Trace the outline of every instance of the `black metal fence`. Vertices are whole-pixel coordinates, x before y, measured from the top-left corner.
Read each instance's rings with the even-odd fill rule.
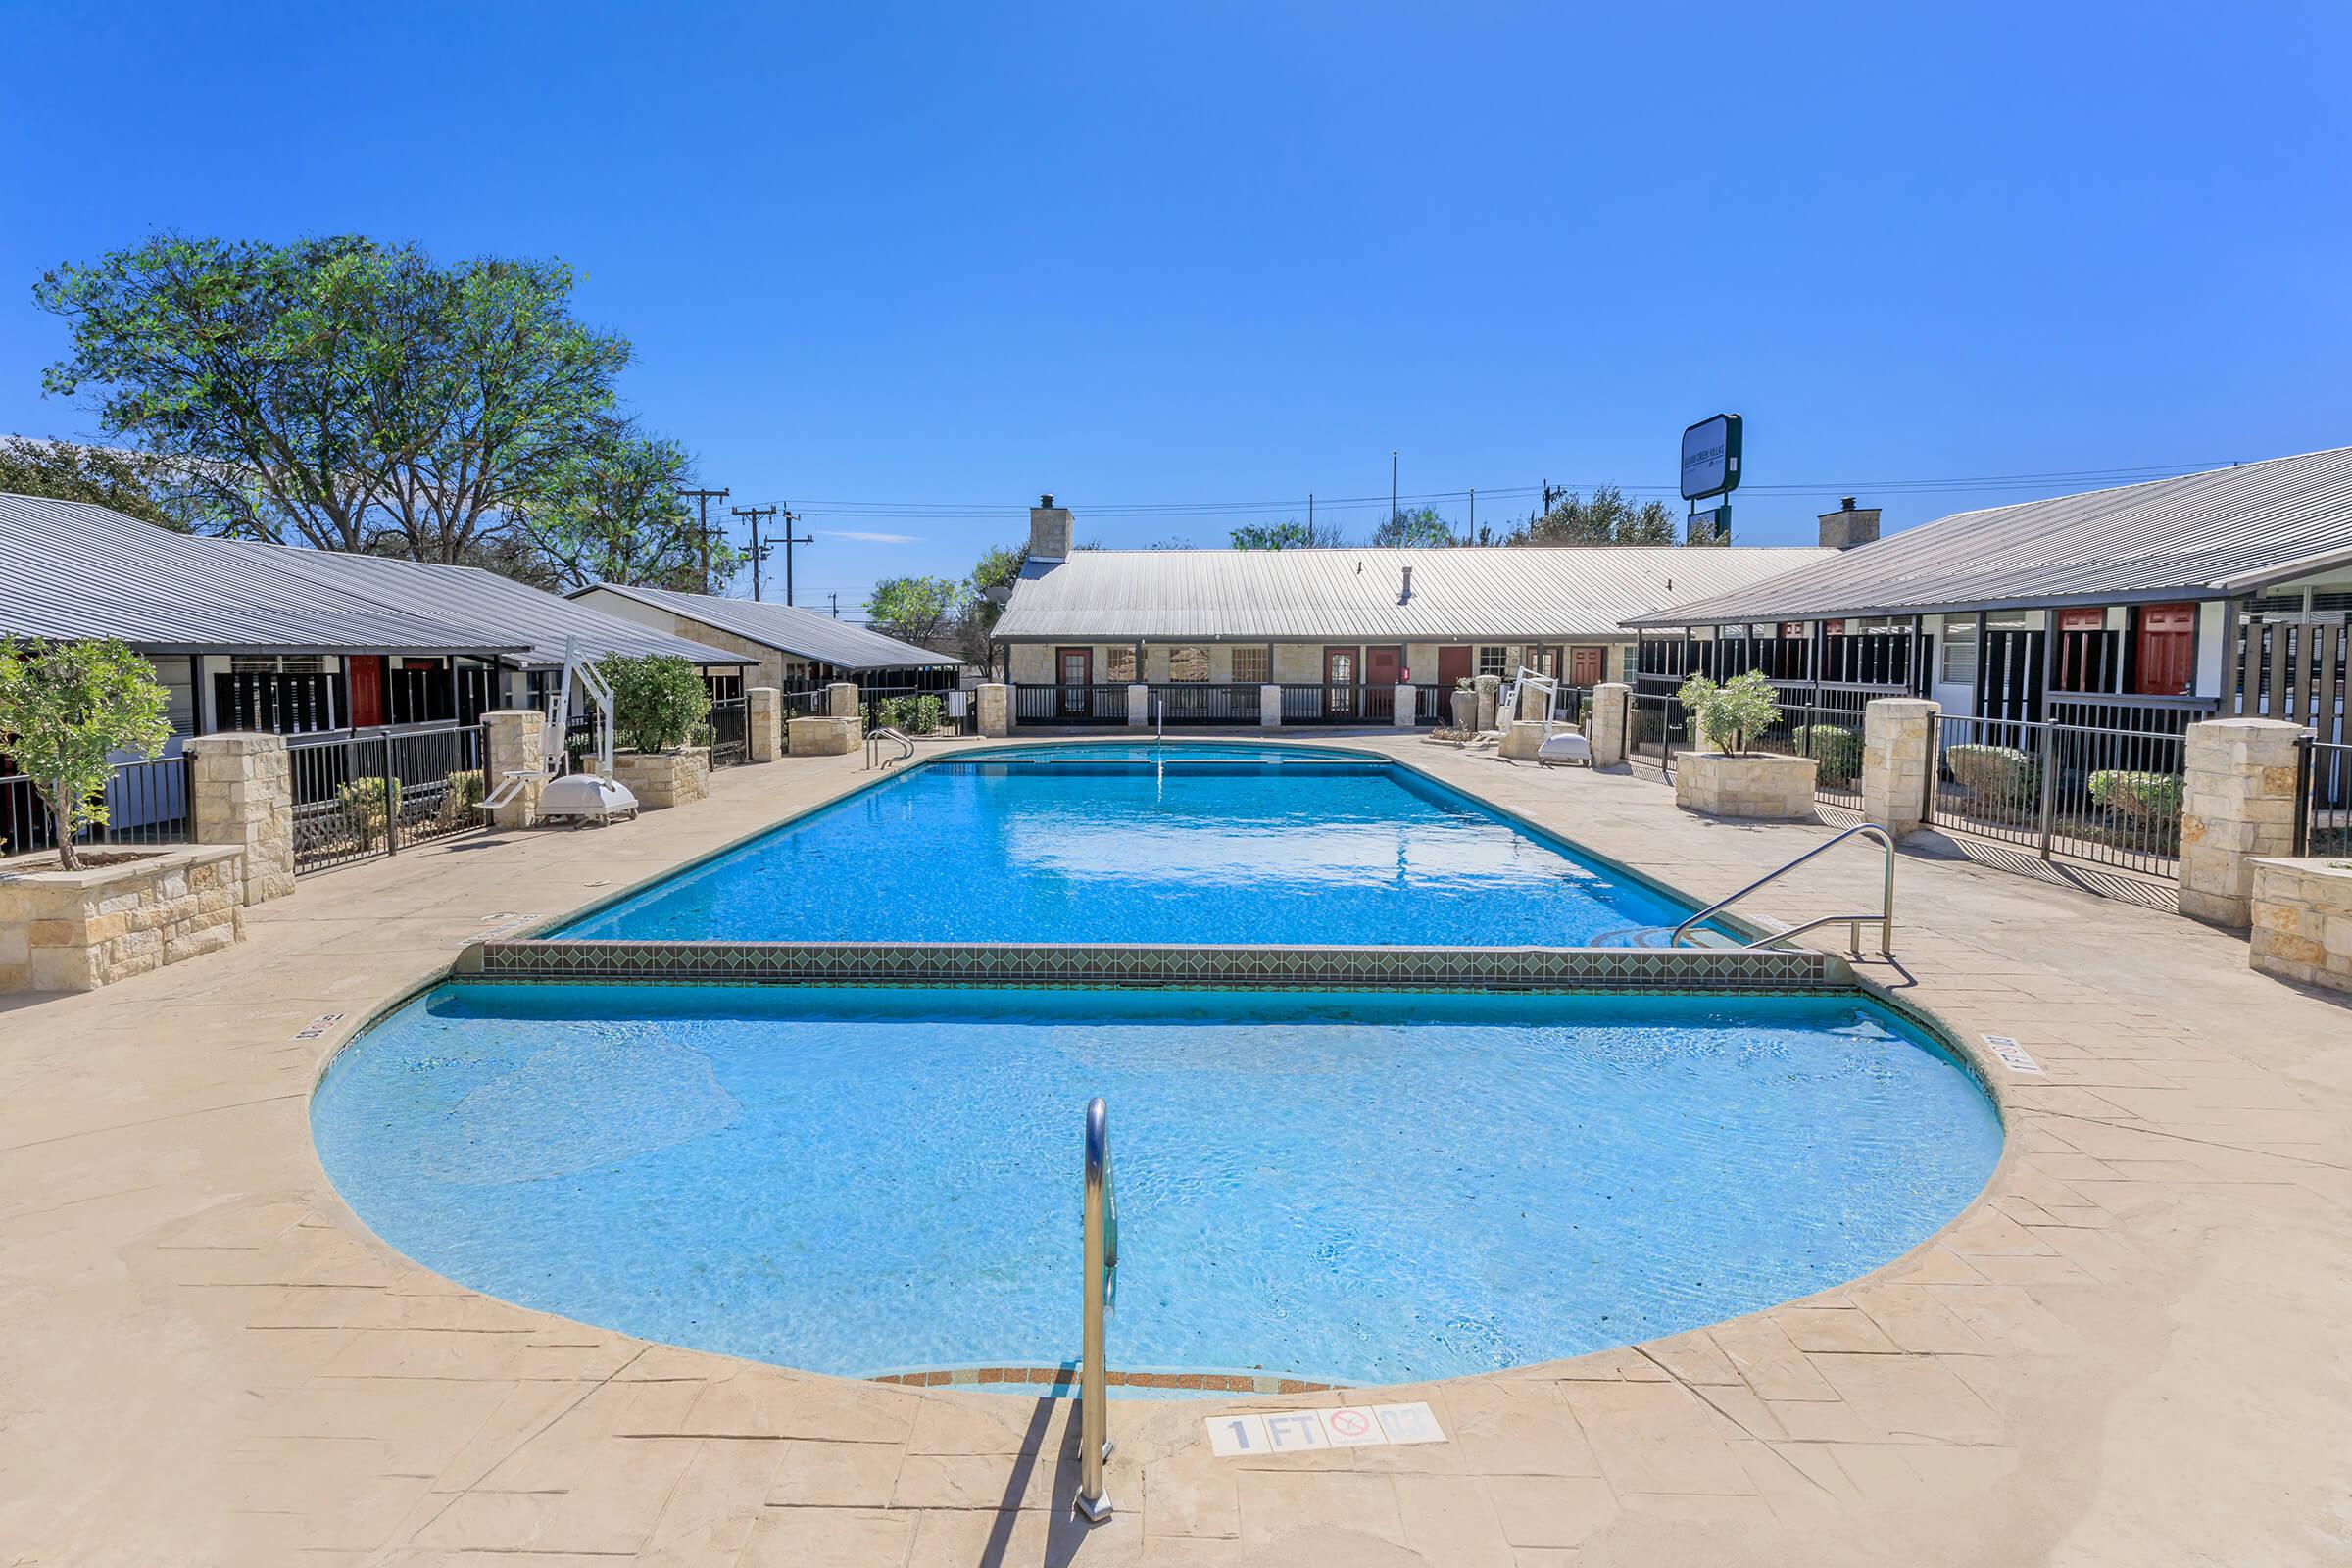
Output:
[[[191,793],[187,758],[174,755],[158,759],[118,762],[103,793],[107,821],[84,826],[75,842],[101,846],[160,844],[185,840],[188,834]],[[0,853],[13,855],[56,848],[56,821],[34,780],[23,774],[0,775]]]
[[[748,760],[748,733],[747,699],[738,697],[713,702],[698,742],[710,748],[710,763],[713,768],[739,765]]]
[[[2044,858],[2057,855],[2162,876],[2175,874],[2185,785],[2182,735],[2044,721],[1947,715],[1940,723],[1936,766],[1931,770],[1929,815],[1935,825],[1976,833],[2032,849]]]
[[[288,745],[292,778],[295,867],[298,874],[398,852],[402,847],[482,828],[486,751],[483,728],[476,725],[295,740]]]
[[[2352,743],[2336,743],[2307,737],[2301,742],[2295,815],[2295,855],[2316,857],[2352,857]]]
[[[966,735],[977,733],[977,697],[966,691],[909,684],[901,686],[860,686],[859,696],[862,717],[868,728],[889,727],[908,736]]]

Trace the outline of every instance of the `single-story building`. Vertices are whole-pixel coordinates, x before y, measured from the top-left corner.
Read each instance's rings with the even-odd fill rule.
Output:
[[[481,568],[308,549],[257,545],[242,547],[264,553],[284,571],[396,609],[440,617],[495,637],[510,650],[500,655],[497,695],[463,702],[457,714],[468,723],[483,706],[543,707],[562,675],[567,643],[591,660],[613,652],[630,656],[668,655],[684,659],[702,671],[715,699],[741,697],[744,675],[758,660],[738,650],[674,635]],[[355,688],[354,711],[364,716],[364,682]],[[581,711],[583,699],[575,692],[574,711]]]
[[[1016,689],[1016,714],[1025,722],[1097,721],[1124,714],[1125,686],[1144,683],[1165,699],[1169,717],[1254,722],[1260,685],[1286,687],[1285,717],[1298,721],[1386,720],[1399,684],[1422,688],[1416,710],[1426,722],[1439,713],[1437,695],[1464,677],[1533,667],[1580,687],[1623,677],[1635,638],[1625,619],[1678,600],[1720,593],[1786,572],[1830,554],[1818,548],[1643,546],[1121,551],[1074,549],[1071,514],[1047,497],[1032,510],[1029,556],[992,635],[999,670]]]
[[[1759,667],[1785,685],[1910,692],[1937,699],[1947,713],[2006,721],[2044,719],[2170,731],[2212,713],[2278,716],[2315,725],[2324,739],[2342,740],[2352,599],[2352,448],[2341,448],[2064,497],[1965,512],[1879,538],[1877,511],[1851,505],[1823,516],[1824,532],[1851,543],[1788,572],[1632,615],[1643,691],[1669,691],[1691,668],[1720,676]]]
[[[180,534],[91,504],[0,494],[0,632],[50,638],[117,638],[147,657],[168,691],[175,738],[240,728],[291,734],[472,720],[484,709],[514,702],[539,706],[570,636],[585,654],[667,652],[687,658],[710,673],[735,674],[752,662],[738,653],[670,637],[486,571]]]
[[[909,644],[809,610],[768,602],[602,582],[571,593],[571,601],[656,630],[728,650],[757,661],[755,682],[793,692],[839,681],[854,682],[862,688],[896,691],[938,691],[956,688],[964,663],[956,657]]]

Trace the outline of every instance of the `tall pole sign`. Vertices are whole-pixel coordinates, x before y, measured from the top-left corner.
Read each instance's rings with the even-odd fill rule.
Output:
[[[1742,460],[1742,416],[1723,413],[1687,427],[1682,436],[1680,494],[1692,504],[1687,533],[1688,543],[1729,544],[1731,509],[1727,499],[1705,510],[1695,505],[1698,501],[1727,497],[1740,483]]]

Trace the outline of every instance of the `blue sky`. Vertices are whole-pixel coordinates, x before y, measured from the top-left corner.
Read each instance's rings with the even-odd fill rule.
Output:
[[[2351,342],[2344,60],[2352,12],[2339,8],[1625,6],[725,7],[112,7],[0,4],[12,67],[0,118],[12,179],[0,215],[0,430],[83,435],[87,416],[38,391],[63,330],[28,302],[39,271],[166,227],[250,237],[363,230],[443,253],[553,253],[582,270],[581,311],[637,345],[624,390],[654,427],[684,440],[737,502],[793,499],[819,540],[800,558],[801,602],[855,604],[878,575],[963,571],[983,545],[1021,538],[1027,501],[1051,488],[1100,544],[1221,543],[1232,522],[1301,514],[1309,491],[1360,533],[1385,510],[1392,448],[1408,497],[1480,488],[1482,520],[1521,509],[1539,482],[1672,487],[1680,427],[1721,408],[1746,415],[1749,487],[1735,503],[1742,542],[1811,542],[1814,513],[1855,490],[1895,525],[2082,483],[1927,489],[1894,481],[2205,466],[2344,443]],[[1233,501],[1250,512],[1139,510]]]

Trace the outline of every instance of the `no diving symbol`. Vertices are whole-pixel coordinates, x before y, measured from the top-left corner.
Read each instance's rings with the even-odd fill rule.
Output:
[[[1366,1436],[1371,1430],[1372,1424],[1370,1417],[1363,1411],[1355,1409],[1342,1409],[1328,1413],[1325,1423],[1333,1436],[1338,1439]]]

